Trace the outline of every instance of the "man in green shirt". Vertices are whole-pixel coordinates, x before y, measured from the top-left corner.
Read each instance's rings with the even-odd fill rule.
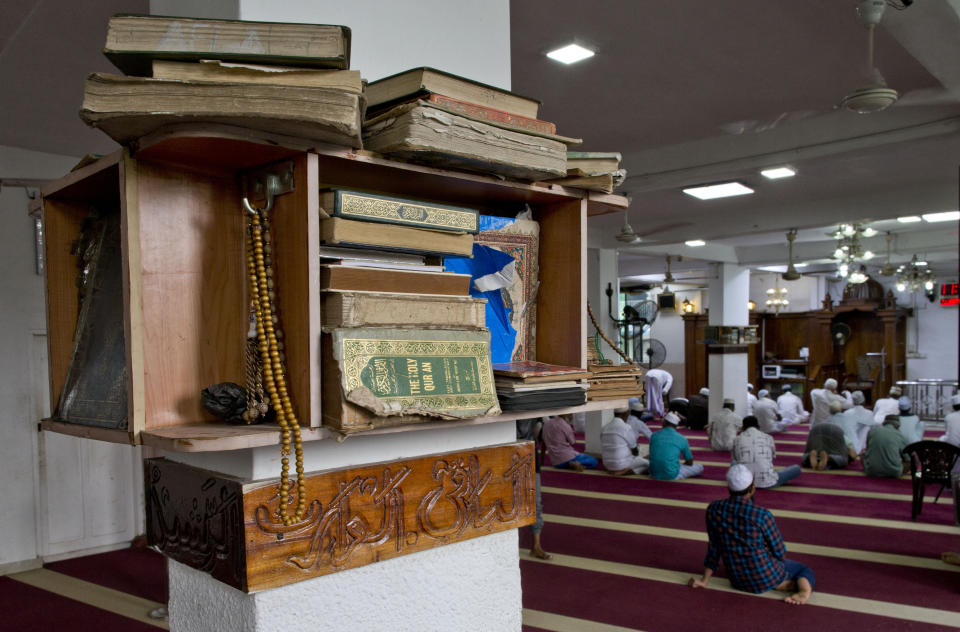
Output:
[[[876,477],[891,477],[898,478],[902,476],[905,464],[901,452],[908,444],[907,440],[899,430],[900,423],[898,415],[887,415],[882,426],[872,427],[867,436],[866,447],[862,455],[863,469],[867,476]]]
[[[650,436],[649,467],[649,473],[652,478],[659,480],[678,480],[702,475],[704,465],[694,464],[688,441],[685,437],[676,431],[680,421],[679,416],[673,412],[668,412],[663,419],[663,428]],[[679,463],[681,456],[684,460],[683,464]]]

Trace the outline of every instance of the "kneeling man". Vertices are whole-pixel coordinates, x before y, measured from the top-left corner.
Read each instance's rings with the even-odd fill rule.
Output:
[[[742,464],[736,464],[729,469],[726,475],[730,497],[711,502],[706,513],[706,522],[709,540],[702,578],[690,578],[688,587],[706,587],[722,558],[732,587],[746,592],[759,593],[772,589],[791,593],[784,600],[791,604],[805,604],[811,596],[815,579],[812,570],[801,563],[785,559],[786,550],[778,527],[771,513],[751,502],[755,492],[751,470]]]

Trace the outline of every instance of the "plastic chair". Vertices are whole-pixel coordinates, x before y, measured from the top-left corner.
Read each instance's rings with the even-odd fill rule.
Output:
[[[916,516],[921,513],[925,487],[928,484],[941,484],[934,501],[936,503],[945,487],[951,484],[951,473],[960,456],[960,448],[946,442],[930,440],[924,440],[912,443],[903,449],[902,454],[909,459],[911,466],[911,476],[913,487],[912,520],[916,521]]]

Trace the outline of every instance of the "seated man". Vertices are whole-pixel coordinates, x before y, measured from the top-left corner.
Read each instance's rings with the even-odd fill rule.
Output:
[[[654,419],[654,414],[643,409],[641,405],[637,402],[631,404],[629,414],[624,412],[626,423],[632,427],[635,431],[649,440],[652,434],[652,432],[645,422]]]
[[[870,429],[880,424],[875,424],[873,412],[864,407],[865,398],[862,392],[858,390],[853,392],[851,396],[854,406],[842,413],[841,417],[844,418],[844,423],[840,424],[845,429],[845,435],[849,436],[848,429],[853,433],[853,448],[858,454],[863,451],[867,435]]]
[[[648,471],[649,461],[640,455],[637,444],[640,434],[635,427],[623,419],[628,416],[626,410],[618,410],[613,420],[606,424],[601,431],[601,448],[603,465],[611,474],[620,475],[633,473],[640,474]]]
[[[663,428],[653,434],[650,440],[649,469],[650,475],[656,480],[677,480],[701,475],[703,471],[703,464],[694,464],[687,439],[678,432],[679,417],[674,413],[667,413],[663,420]],[[682,455],[684,459],[684,465],[680,464],[679,460]]]
[[[849,392],[845,391],[843,395],[839,395],[836,391],[838,384],[836,379],[830,378],[824,381],[823,388],[812,390],[810,394],[813,409],[810,418],[811,425],[816,425],[827,421],[831,414],[830,407],[831,402],[837,402],[841,404],[842,409],[852,408],[853,404]]]
[[[577,452],[574,447],[575,440],[571,422],[565,418],[570,416],[566,415],[562,417],[553,416],[545,418],[543,422],[542,436],[549,456],[554,467],[572,469],[578,471],[594,468],[598,465],[597,459],[589,455]]]
[[[960,394],[956,394],[951,397],[952,412],[946,415],[944,419],[946,433],[939,439],[954,445],[960,448]],[[957,466],[960,467],[960,462]]]
[[[909,462],[903,456],[901,452],[909,443],[900,431],[900,418],[895,415],[888,415],[881,426],[873,426],[867,436],[866,447],[862,456],[863,469],[866,475],[872,477],[887,477],[900,478],[903,474],[905,468],[909,469]]]
[[[732,449],[734,440],[742,425],[742,418],[734,413],[735,403],[733,399],[723,399],[723,407],[710,418],[707,428],[711,449],[718,451],[728,451]]]
[[[817,470],[822,470],[836,468],[845,468],[851,460],[856,460],[857,456],[851,445],[848,445],[842,428],[836,424],[826,421],[812,426],[806,442],[802,464]]]
[[[912,400],[906,396],[901,396],[898,401],[900,429],[899,430],[910,444],[922,440],[926,426],[925,422],[920,421],[917,415],[912,414],[911,410],[912,406]]]
[[[701,430],[705,428],[708,422],[708,403],[709,389],[705,388],[701,388],[698,394],[689,396],[685,424],[692,429]]]
[[[761,389],[758,394],[758,399],[754,406],[754,415],[758,421],[760,430],[769,434],[774,434],[782,431],[794,423],[792,422],[782,421],[776,403],[769,396],[769,392],[765,389]]]
[[[786,383],[781,386],[782,393],[776,400],[778,410],[783,420],[798,423],[804,423],[809,420],[809,413],[804,410],[802,399],[796,395],[792,393],[792,384]]]
[[[751,470],[756,487],[761,488],[773,488],[782,485],[802,473],[800,465],[792,465],[777,472],[774,467],[773,461],[776,455],[775,444],[773,438],[759,429],[757,417],[749,416],[743,419],[743,430],[735,439],[732,450],[732,461],[746,466]]]
[[[888,397],[877,400],[874,405],[873,410],[876,425],[881,425],[884,421],[887,415],[897,415],[899,411],[899,399],[902,395],[902,391],[901,387],[895,385],[890,387]]]
[[[729,469],[726,476],[730,497],[711,502],[707,509],[706,520],[709,541],[702,578],[690,578],[687,585],[694,588],[705,587],[723,559],[731,585],[736,589],[757,594],[773,589],[790,593],[785,599],[787,603],[799,605],[807,602],[811,596],[815,581],[813,571],[801,563],[785,559],[786,550],[777,523],[770,512],[754,504],[752,499],[755,493],[752,474],[744,465],[736,464]]]
[[[749,416],[754,414],[753,407],[757,399],[756,395],[754,393],[754,385],[751,383],[747,383],[747,399],[745,409],[745,416]]]

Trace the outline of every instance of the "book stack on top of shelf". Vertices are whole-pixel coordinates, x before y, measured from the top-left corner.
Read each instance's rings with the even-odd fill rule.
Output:
[[[586,401],[586,396],[588,385],[584,380],[589,374],[581,368],[554,365],[532,361],[498,363],[493,365],[497,394],[501,408],[505,411],[523,411],[583,405]]]
[[[454,419],[500,414],[490,363],[490,335],[485,325],[485,300],[469,296],[470,275],[444,271],[439,258],[449,254],[469,255],[478,226],[476,210],[344,189],[321,191],[321,271],[323,343],[323,416],[325,425],[345,433],[392,425],[425,421],[429,418]]]
[[[350,29],[344,26],[202,19],[139,15],[115,15],[110,20],[104,53],[126,76],[95,72],[86,79],[81,118],[121,143],[128,143],[167,125],[185,123],[219,124],[263,131],[303,139],[361,148],[362,82],[359,71],[349,71]]]
[[[508,91],[435,69],[423,67],[413,69],[369,83],[366,87],[367,110],[363,133],[365,148],[393,157],[524,180],[542,180],[567,175],[567,146],[579,144],[580,140],[556,135],[556,125],[538,119],[540,102]]]
[[[588,392],[588,400],[601,400],[618,399],[643,396],[644,390],[642,385],[643,371],[636,364],[602,364],[590,362],[588,366],[590,388]]]
[[[620,153],[612,152],[573,152],[567,151],[567,177],[548,181],[552,184],[557,184],[608,193],[612,193],[614,189],[622,184],[626,177],[626,170],[619,167],[622,157]]]

